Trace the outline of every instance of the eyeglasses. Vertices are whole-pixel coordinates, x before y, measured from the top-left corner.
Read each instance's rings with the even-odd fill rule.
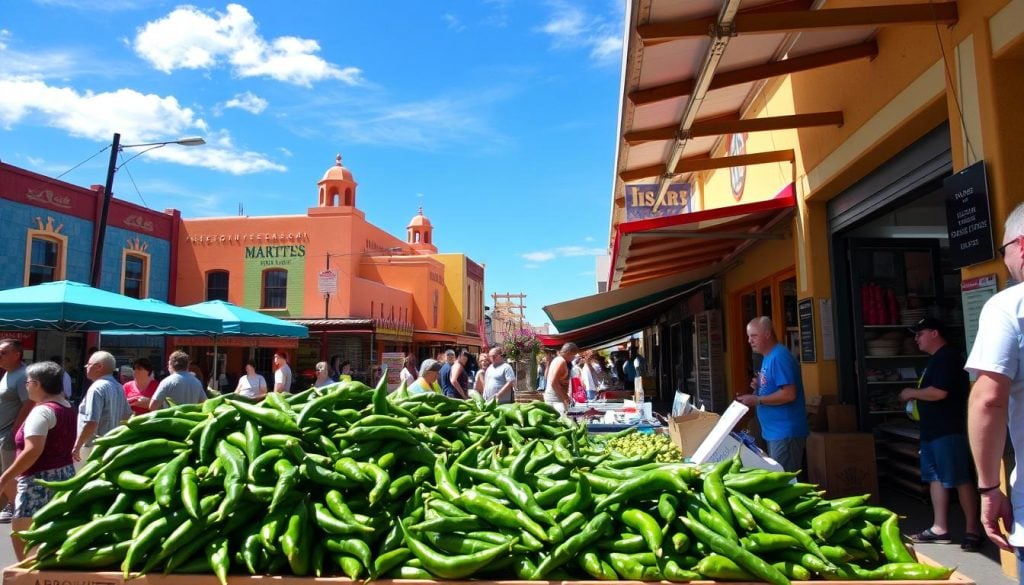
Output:
[[[1017,243],[1022,236],[1018,236],[996,249],[1001,257],[1005,258],[1007,248],[1011,245]]]
[[[29,378],[29,379],[26,380],[26,385],[37,384],[39,384],[39,381],[34,379]]]

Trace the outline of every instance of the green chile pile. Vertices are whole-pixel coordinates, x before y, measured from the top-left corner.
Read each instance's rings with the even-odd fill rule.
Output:
[[[627,458],[607,446],[618,436],[592,437],[543,403],[497,405],[476,395],[466,402],[432,394],[387,393],[383,382],[375,389],[351,381],[293,395],[269,394],[260,405],[226,395],[198,405],[177,406],[134,418],[100,440],[85,467],[71,480],[52,483],[55,498],[35,515],[32,528],[19,534],[28,546],[38,547],[31,569],[120,570],[127,576],[149,573],[213,573],[224,584],[229,573],[312,576],[345,575],[353,579],[402,578],[455,580],[473,577],[530,579],[747,580],[788,583],[790,579],[946,579],[953,570],[917,564],[902,542],[895,513],[865,504],[866,497],[827,500],[811,484],[791,483],[793,474],[739,469],[739,459],[704,467],[656,461],[657,449]]]
[[[683,457],[678,447],[672,442],[670,438],[662,434],[652,434],[635,432],[622,436],[614,437],[607,441],[607,446],[613,450],[628,457],[646,455],[653,449],[656,454],[654,460],[658,462],[679,462]]]

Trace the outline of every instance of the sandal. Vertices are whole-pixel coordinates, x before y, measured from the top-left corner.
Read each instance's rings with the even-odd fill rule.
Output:
[[[910,535],[911,540],[916,543],[949,544],[953,542],[948,533],[939,534],[934,532],[929,528],[928,528],[916,534]]]
[[[977,552],[981,549],[983,542],[980,535],[972,533],[965,533],[963,540],[961,544],[961,549],[966,552]]]

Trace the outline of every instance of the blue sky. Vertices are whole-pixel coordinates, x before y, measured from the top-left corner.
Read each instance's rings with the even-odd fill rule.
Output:
[[[158,1],[29,0],[6,3],[0,19],[0,160],[84,186],[104,182],[106,152],[67,172],[108,145],[115,130],[126,144],[203,136],[208,145],[191,148],[171,146],[145,153],[118,172],[114,192],[120,198],[160,210],[174,206],[187,217],[235,215],[241,202],[247,215],[300,214],[316,203],[316,183],[339,152],[359,183],[359,206],[371,222],[400,237],[420,204],[435,227],[435,241],[442,252],[462,251],[487,266],[486,292],[526,292],[530,322],[547,322],[541,306],[594,292],[594,256],[606,253],[620,76],[623,0],[377,2],[323,1],[178,4]]]

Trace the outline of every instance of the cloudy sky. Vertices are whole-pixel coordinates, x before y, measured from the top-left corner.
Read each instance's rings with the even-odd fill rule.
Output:
[[[119,131],[125,145],[202,135],[205,147],[164,147],[141,155],[119,170],[114,188],[117,197],[155,209],[178,208],[186,218],[231,215],[301,214],[317,200],[316,183],[339,152],[359,183],[358,204],[371,222],[400,237],[420,205],[434,225],[435,242],[442,252],[463,252],[486,266],[486,293],[525,292],[530,322],[547,322],[542,306],[595,292],[594,256],[606,253],[622,48],[623,0],[511,0],[358,2],[332,1],[179,4],[154,0],[27,0],[7,3],[0,19],[0,160],[84,186],[102,183],[112,134]]]

